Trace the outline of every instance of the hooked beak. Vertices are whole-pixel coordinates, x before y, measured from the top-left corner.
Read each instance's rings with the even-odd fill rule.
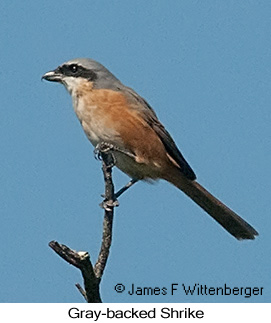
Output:
[[[60,73],[58,69],[52,71],[50,71],[44,74],[41,79],[43,80],[43,79],[48,81],[57,82],[62,82],[62,78],[63,78],[62,74]]]

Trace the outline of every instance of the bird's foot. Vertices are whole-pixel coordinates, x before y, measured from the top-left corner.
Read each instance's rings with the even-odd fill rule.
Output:
[[[110,143],[105,142],[101,142],[97,144],[94,150],[94,154],[96,159],[101,160],[102,158],[101,154],[104,153],[106,154],[107,153],[114,150],[114,145]]]
[[[117,146],[107,142],[101,142],[97,144],[94,150],[94,155],[96,159],[101,160],[102,160],[102,154],[106,154],[113,151],[122,153],[129,157],[134,159],[136,158],[135,154],[134,154],[129,151],[125,149],[123,149]],[[114,156],[115,155],[111,154],[113,157],[114,159]]]
[[[104,199],[104,200],[98,205],[102,208],[107,211],[111,211],[114,207],[118,207],[119,205],[119,203],[117,199],[111,200]]]
[[[112,152],[116,149],[115,148],[113,144],[105,142],[101,142],[97,144],[94,150],[94,155],[97,160],[104,160],[103,155],[110,155],[108,160],[107,161],[107,166],[108,168],[112,168],[115,166],[116,162],[115,158]]]

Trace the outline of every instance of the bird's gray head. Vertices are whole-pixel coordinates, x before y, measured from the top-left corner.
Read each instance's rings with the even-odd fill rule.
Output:
[[[43,75],[42,78],[48,81],[58,82],[63,84],[71,94],[73,92],[82,81],[82,80],[86,80],[92,83],[94,88],[100,89],[98,88],[117,90],[123,86],[119,80],[108,70],[101,64],[92,59],[86,58],[78,58],[66,62],[61,65],[54,70],[48,72]]]

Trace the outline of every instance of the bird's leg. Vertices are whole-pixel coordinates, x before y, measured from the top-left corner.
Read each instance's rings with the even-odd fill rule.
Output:
[[[102,143],[98,143],[94,150],[94,154],[96,159],[101,160],[103,160],[103,169],[105,175],[108,171],[109,172],[111,177],[112,168],[116,165],[116,161],[115,157],[113,153],[115,151],[120,152],[134,159],[135,155],[110,143],[104,142],[100,142]],[[114,198],[109,200],[106,198],[106,194],[101,196],[105,198],[104,201],[99,205],[104,209],[108,210],[111,208],[119,205],[117,198],[121,195],[127,190],[134,184],[139,180],[133,179],[132,179],[116,193],[114,193]],[[105,166],[106,168],[105,170],[104,168]]]
[[[117,203],[117,204],[113,206],[119,206],[119,204],[117,198],[120,196],[132,186],[139,181],[136,179],[131,179],[129,182],[120,189],[114,194],[115,199],[115,203]],[[103,209],[105,204],[108,205],[108,204],[105,199],[100,205]],[[100,195],[104,198],[105,198],[105,194]]]
[[[120,189],[119,189],[117,193],[115,193],[115,197],[117,198],[121,195],[133,185],[137,182],[139,181],[136,179],[131,179],[127,184]]]

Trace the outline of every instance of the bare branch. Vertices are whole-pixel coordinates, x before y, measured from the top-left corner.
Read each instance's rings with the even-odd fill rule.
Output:
[[[65,245],[59,243],[55,241],[50,241],[49,245],[56,253],[66,261],[76,267],[80,269],[84,281],[85,291],[83,294],[88,303],[100,303],[101,301],[99,290],[99,282],[94,273],[92,264],[91,263],[89,254],[86,252],[77,252],[71,249]]]
[[[114,185],[112,179],[112,168],[114,161],[113,157],[111,153],[106,153],[101,152],[101,156],[103,161],[103,166],[102,168],[104,177],[105,187],[105,199],[103,205],[105,212],[103,224],[103,233],[101,246],[99,255],[96,263],[94,269],[95,274],[98,279],[101,279],[107,262],[112,241],[113,215],[114,217],[114,207],[118,205],[118,204],[115,198],[114,189]]]
[[[114,158],[111,152],[113,148],[105,144],[103,149],[99,147],[99,155],[103,161],[103,167],[102,167],[105,185],[105,199],[102,204],[105,211],[103,225],[103,233],[100,251],[97,262],[93,268],[88,252],[77,252],[62,244],[52,240],[49,245],[55,252],[67,262],[80,269],[83,277],[85,290],[78,284],[75,285],[88,303],[95,303],[102,302],[101,300],[99,288],[101,279],[107,262],[112,241],[112,231],[113,223],[114,207],[118,205],[114,191],[114,185],[112,179],[112,169],[114,165]],[[122,193],[129,188],[127,187]]]

